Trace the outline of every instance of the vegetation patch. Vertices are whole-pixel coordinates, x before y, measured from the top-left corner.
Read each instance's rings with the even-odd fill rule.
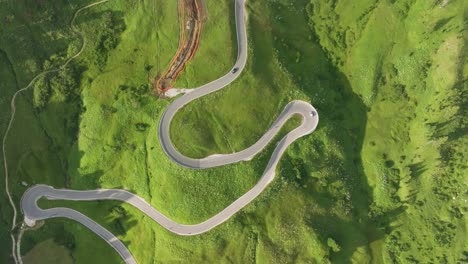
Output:
[[[42,263],[46,262],[52,264],[70,264],[74,262],[70,255],[69,251],[66,247],[58,245],[52,240],[47,240],[42,242],[41,242],[34,247],[27,255],[23,257],[23,263],[27,264]]]

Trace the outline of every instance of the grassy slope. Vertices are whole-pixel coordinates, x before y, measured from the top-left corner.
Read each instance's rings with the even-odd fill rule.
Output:
[[[12,94],[17,90],[25,86],[40,69],[44,60],[58,53],[66,54],[66,48],[73,40],[68,28],[62,26],[68,24],[73,11],[68,5],[64,6],[59,4],[48,7],[31,6],[27,1],[2,1],[0,10],[1,16],[5,18],[0,31],[0,59],[2,81],[0,85],[2,97],[0,107],[3,113],[0,124],[2,139],[10,116],[10,102]],[[23,181],[29,184],[43,182],[49,182],[58,186],[63,186],[66,170],[63,165],[60,151],[50,151],[53,143],[40,121],[40,117],[32,107],[30,92],[25,95],[19,96],[16,103],[17,113],[16,121],[12,127],[10,134],[15,136],[10,137],[7,147],[11,185],[14,199],[18,201],[25,188],[19,184]],[[0,201],[2,225],[0,236],[0,262],[8,262],[11,243],[7,231],[10,226],[12,214],[10,207],[5,198]],[[52,13],[58,14],[53,21],[49,19]],[[0,175],[4,178],[3,161]],[[7,22],[7,17],[12,17],[11,22]],[[67,105],[63,105],[61,109],[67,109]],[[68,141],[69,135],[63,135]],[[0,184],[3,191],[3,179]],[[55,61],[54,65],[58,65],[59,61]],[[61,118],[68,118],[64,114]]]
[[[462,1],[450,1],[448,5],[442,8],[442,1],[398,1],[394,3],[365,1],[352,5],[339,1],[333,6],[325,4],[314,4],[311,13],[311,22],[324,48],[350,79],[351,85],[369,109],[362,154],[364,171],[373,189],[373,208],[379,219],[378,223],[388,235],[381,243],[373,243],[373,252],[384,252],[377,260],[404,262],[437,262],[454,263],[462,259],[462,252],[466,250],[466,221],[462,216],[467,208],[462,205],[465,196],[460,186],[464,184],[463,176],[466,172],[461,154],[466,151],[466,137],[462,136],[466,122],[463,117],[466,106],[466,72],[463,68],[466,51],[462,30],[465,22]],[[333,27],[326,27],[330,20],[337,24]]]
[[[23,263],[27,264],[42,263],[48,263],[52,264],[59,263],[64,264],[73,263],[73,260],[70,255],[68,249],[63,246],[57,246],[53,240],[47,240],[40,243],[32,250],[25,256],[23,258]]]
[[[278,180],[257,200],[227,223],[207,234],[195,237],[180,237],[170,234],[128,206],[110,202],[64,203],[80,210],[118,234],[141,263],[188,261],[196,262],[275,263],[308,262],[389,262],[393,259],[406,262],[417,259],[427,263],[429,250],[435,250],[434,261],[443,261],[441,242],[453,247],[445,256],[449,262],[459,258],[463,248],[464,220],[459,218],[463,193],[457,189],[463,173],[459,163],[463,137],[454,132],[462,109],[460,102],[449,101],[464,87],[459,83],[466,77],[458,62],[465,44],[460,37],[459,2],[450,3],[443,12],[420,1],[415,4],[363,1],[353,4],[335,1],[335,6],[315,5],[310,12],[313,31],[308,27],[305,7],[308,1],[266,3],[252,0],[249,4],[249,63],[242,77],[225,90],[192,103],[177,115],[172,126],[174,143],[185,154],[196,156],[239,150],[254,143],[291,98],[310,100],[322,115],[319,131],[291,146],[281,163]],[[81,95],[86,111],[81,114],[78,140],[73,142],[74,133],[56,132],[63,121],[55,113],[75,113],[76,109],[56,99],[40,114],[32,110],[29,96],[21,97],[18,115],[20,127],[14,129],[9,151],[17,200],[24,189],[18,182],[41,183],[64,186],[64,175],[69,175],[71,187],[81,189],[104,187],[125,187],[144,197],[165,214],[184,223],[198,222],[216,213],[252,186],[261,174],[271,152],[271,147],[253,161],[205,171],[192,171],[175,166],[161,151],[157,137],[157,120],[168,103],[145,95],[147,80],[146,66],[152,65],[151,74],[155,74],[166,66],[177,47],[176,5],[167,1],[115,1],[84,14],[78,21],[81,29],[87,32],[88,48],[79,61],[89,67],[82,76]],[[178,86],[194,87],[219,76],[229,69],[235,56],[235,39],[231,1],[207,1],[210,17],[204,30],[199,51],[179,81]],[[0,84],[10,93],[30,79],[35,70],[31,58],[39,65],[51,55],[66,50],[66,30],[46,23],[16,34],[45,41],[43,51],[17,50],[7,40],[0,43],[8,58],[2,57],[1,66],[12,64],[14,71],[2,66],[2,75],[8,82]],[[27,252],[35,243],[51,238],[62,244],[74,241],[73,257],[79,263],[119,262],[119,258],[108,246],[78,224],[62,220],[50,220],[39,230],[27,233],[22,252]],[[102,10],[110,10],[125,21],[126,29],[120,37],[120,43],[111,53],[104,69],[100,72],[92,62],[94,34]],[[78,5],[70,7],[65,3],[56,3],[52,7],[66,11],[58,17],[65,20]],[[432,176],[432,167],[441,167],[436,173],[450,179],[448,183]],[[342,249],[335,253],[326,243],[332,238]],[[141,89],[143,95],[128,89],[119,89],[123,85]],[[137,130],[136,123],[150,124],[144,131]],[[114,213],[117,205],[124,208],[124,215]],[[9,240],[3,234],[0,241],[8,248]],[[26,9],[27,4],[18,4],[18,13]],[[11,217],[2,210],[4,224]],[[429,216],[430,208],[437,210],[439,214]],[[441,125],[448,115],[452,122]],[[389,115],[399,108],[400,116]],[[6,109],[8,103],[2,99],[1,107]],[[435,27],[439,27],[435,33],[426,33]],[[456,17],[445,23],[444,18],[452,16]],[[428,71],[423,68],[433,59]],[[443,112],[429,112],[440,107]],[[42,30],[50,33],[34,35]],[[64,204],[43,202],[47,205]]]

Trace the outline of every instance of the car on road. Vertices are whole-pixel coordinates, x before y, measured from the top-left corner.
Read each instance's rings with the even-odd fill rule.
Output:
[[[234,74],[240,69],[237,67],[235,67],[232,71],[233,75]]]

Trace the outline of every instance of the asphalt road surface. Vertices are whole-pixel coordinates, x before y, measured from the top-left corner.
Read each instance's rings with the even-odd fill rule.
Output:
[[[169,129],[171,121],[177,111],[187,104],[196,99],[224,88],[236,79],[244,69],[247,59],[247,48],[245,0],[235,0],[235,13],[238,48],[238,57],[233,69],[223,77],[197,88],[183,96],[178,98],[167,108],[160,121],[159,128],[160,142],[166,154],[179,165],[195,169],[210,168],[252,159],[257,154],[265,148],[288,119],[297,114],[302,116],[303,120],[300,126],[290,132],[278,142],[261,178],[255,186],[220,212],[202,223],[191,225],[185,225],[177,223],[166,217],[148,203],[142,198],[125,190],[117,189],[104,189],[84,191],[80,191],[65,189],[58,189],[45,185],[35,185],[28,189],[24,194],[21,201],[21,207],[26,225],[33,227],[38,220],[60,217],[71,219],[80,223],[88,228],[102,238],[117,251],[127,264],[137,262],[126,247],[117,237],[88,217],[74,210],[67,208],[60,208],[42,209],[36,204],[40,198],[79,201],[104,200],[117,200],[128,203],[137,208],[169,231],[181,235],[196,235],[209,231],[227,220],[258,196],[268,185],[274,179],[276,167],[282,155],[289,145],[299,138],[313,132],[318,124],[318,115],[313,106],[306,102],[300,101],[290,102],[284,109],[266,133],[253,145],[242,151],[230,154],[219,154],[200,159],[193,159],[185,156],[178,152],[172,143],[170,137]]]

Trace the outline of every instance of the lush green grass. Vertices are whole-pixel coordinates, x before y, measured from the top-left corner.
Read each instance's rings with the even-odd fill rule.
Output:
[[[318,3],[310,6],[311,22],[322,45],[334,60],[339,61],[340,68],[347,75],[354,90],[368,107],[367,122],[361,155],[365,174],[373,191],[371,213],[378,218],[377,224],[387,233],[382,243],[376,243],[372,248],[374,252],[384,252],[378,259],[382,261],[425,263],[429,262],[454,263],[463,259],[466,252],[466,220],[462,216],[467,209],[463,205],[463,176],[466,172],[462,153],[466,152],[465,122],[463,116],[466,110],[466,70],[462,67],[467,52],[462,32],[466,18],[462,15],[463,1],[450,1],[446,7],[440,7],[443,1],[397,1],[393,3],[362,3],[361,9],[347,10],[353,7],[338,3],[334,9],[326,4]],[[326,27],[332,21],[337,25],[333,28]]]
[[[128,205],[111,202],[40,202],[44,206],[65,205],[79,210],[108,228],[123,240],[140,263],[194,262],[267,263],[455,263],[466,258],[466,194],[462,188],[466,183],[463,155],[466,151],[466,93],[465,40],[462,35],[464,22],[462,1],[451,1],[442,9],[439,2],[415,1],[312,1],[271,1],[248,0],[249,62],[241,77],[226,89],[193,102],[177,114],[170,130],[177,148],[185,154],[196,157],[242,150],[259,138],[291,99],[311,101],[320,113],[319,129],[312,135],[301,139],[290,147],[280,163],[277,179],[259,198],[226,223],[208,233],[193,237],[182,237],[171,234]],[[177,166],[165,156],[159,145],[157,130],[159,117],[170,102],[151,97],[147,79],[164,70],[177,48],[176,1],[124,1],[116,0],[85,12],[77,19],[77,27],[86,34],[86,52],[73,64],[80,75],[71,92],[81,96],[63,97],[60,89],[53,89],[46,107],[37,109],[32,90],[19,98],[17,118],[8,143],[8,156],[15,201],[25,189],[20,183],[42,183],[79,189],[124,187],[143,197],[166,215],[183,223],[197,223],[215,214],[253,186],[261,175],[273,149],[274,143],[252,161],[201,171],[194,171]],[[1,110],[0,128],[4,128],[8,117],[9,99],[15,90],[25,85],[48,59],[57,66],[79,43],[66,25],[73,11],[86,3],[55,2],[33,9],[28,1],[0,3],[1,18],[14,13],[14,19],[0,29]],[[207,1],[209,19],[205,25],[199,51],[177,83],[178,87],[195,87],[220,76],[230,68],[237,54],[232,1]],[[102,241],[77,223],[54,218],[37,230],[26,232],[21,252],[41,252],[41,242],[53,238],[58,245],[68,246],[76,263],[120,262],[118,255]],[[6,262],[10,245],[7,229],[11,220],[11,213],[6,200],[1,202],[2,221],[0,237],[2,262]],[[285,127],[284,134],[298,123],[296,119]],[[52,9],[57,11],[52,20],[46,20]],[[26,13],[36,9],[32,18]]]

